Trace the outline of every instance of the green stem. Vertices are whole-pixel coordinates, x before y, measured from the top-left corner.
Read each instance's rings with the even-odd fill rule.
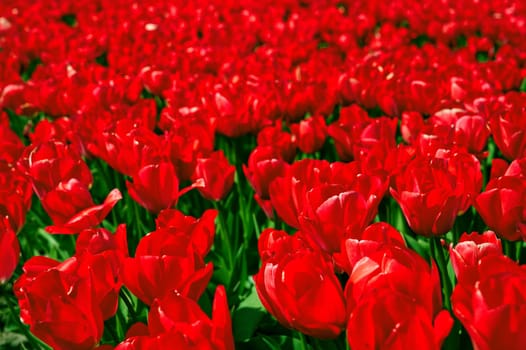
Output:
[[[110,320],[104,322],[104,330],[107,330],[109,333],[115,344],[119,343],[120,341],[115,329],[111,324]]]
[[[443,248],[441,244],[440,237],[433,237],[431,241],[432,251],[433,256],[437,264],[440,274],[442,285],[443,299],[444,307],[449,310],[451,310],[450,298],[452,291],[452,287],[451,282],[448,275],[447,268],[447,262],[445,257]]]
[[[222,206],[219,202],[214,201],[213,204],[214,208],[218,211],[218,232],[220,232],[220,236],[224,247],[225,247],[226,251],[228,266],[229,270],[233,270],[232,269],[234,262],[234,258],[230,240],[228,238],[227,227],[226,223],[224,219],[224,212]]]
[[[522,251],[523,243],[522,241],[518,241],[516,244],[516,255],[515,253],[516,260],[519,264],[521,261],[521,255]]]
[[[131,315],[133,320],[137,320],[137,311],[134,306],[132,301],[130,299],[125,289],[122,288],[120,292],[120,296],[125,304],[128,310],[128,311]]]
[[[515,257],[516,252],[515,249],[515,243],[505,239],[503,239],[502,242],[504,254],[505,255],[511,259],[514,259]]]
[[[309,349],[308,345],[307,338],[303,333],[298,331],[300,337],[301,345],[301,349],[303,350],[307,350]]]

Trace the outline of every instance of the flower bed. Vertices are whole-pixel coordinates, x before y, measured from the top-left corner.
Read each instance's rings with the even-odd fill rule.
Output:
[[[478,1],[328,1],[129,1],[5,0],[0,7],[0,349],[305,349],[522,349],[526,341],[526,254],[523,249],[526,233],[526,4],[516,0]]]

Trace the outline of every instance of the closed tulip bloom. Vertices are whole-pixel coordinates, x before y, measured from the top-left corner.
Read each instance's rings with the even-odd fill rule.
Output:
[[[272,205],[278,216],[287,224],[295,228],[299,228],[299,215],[303,209],[306,199],[306,195],[307,191],[320,184],[329,181],[332,175],[329,161],[321,160],[305,159],[293,163],[282,176],[278,177],[271,182],[269,186],[269,194]]]
[[[201,255],[192,242],[191,238],[187,233],[173,229],[159,229],[142,238],[138,245],[134,258],[126,258],[124,265],[123,281],[128,289],[146,304],[150,305],[155,298],[160,298],[175,290],[182,295],[197,300],[205,289],[212,275],[213,267],[211,263],[205,264]]]
[[[333,266],[320,252],[300,247],[304,245],[301,238],[293,236],[282,237],[276,240],[272,239],[275,235],[267,234],[262,239],[271,239],[275,242],[259,243],[267,253],[274,251],[268,259],[264,260],[259,272],[253,277],[259,297],[265,308],[285,326],[318,338],[336,338],[341,332],[346,322],[345,306],[342,290],[339,282],[333,271]],[[280,249],[279,245],[296,247],[296,250]],[[295,239],[300,241],[294,243]]]
[[[394,185],[391,189],[391,194],[400,206],[409,226],[415,233],[426,236],[436,236],[445,234],[452,228],[455,220],[463,205],[462,193],[457,190],[457,179],[448,169],[447,160],[436,158],[416,158],[409,163],[405,170],[396,176]]]
[[[487,120],[481,116],[477,115],[466,115],[461,117],[456,121],[455,128],[455,139],[458,144],[467,148],[470,153],[477,155],[481,155],[487,144],[487,141],[490,135],[490,131],[488,125]]]
[[[384,288],[371,293],[356,307],[350,317],[347,330],[347,336],[350,347],[354,350],[379,349],[416,349],[439,350],[444,340],[448,335],[453,323],[452,319],[448,312],[444,310],[435,317],[431,317],[424,307],[416,303],[408,296]]]
[[[499,149],[506,158],[510,160],[520,158],[526,156],[526,122],[523,116],[526,105],[524,102],[524,93],[511,92],[505,95],[506,106],[505,110],[499,113],[495,113],[490,116],[489,123],[494,140]]]
[[[235,167],[228,162],[222,151],[218,151],[213,153],[210,157],[197,159],[197,163],[195,169],[192,179],[194,182],[199,183],[196,187],[204,198],[211,200],[218,201],[224,198],[233,186],[235,173]]]
[[[360,241],[349,239],[345,245],[344,266],[350,275],[345,291],[349,317],[347,333],[349,343],[353,349],[387,348],[402,349],[408,346],[427,349],[440,349],[441,344],[448,334],[453,324],[453,320],[447,311],[442,309],[440,281],[437,268],[434,263],[430,266],[424,259],[395,240],[387,239],[384,243],[364,240]]]
[[[116,347],[115,350],[137,350],[160,349],[185,349],[234,350],[234,344],[231,325],[231,319],[226,298],[224,286],[218,286],[215,294],[211,319],[203,312],[195,301],[180,295],[175,292],[170,293],[161,299],[156,299],[151,307],[148,319],[148,334],[130,336]]]
[[[162,162],[148,165],[141,168],[133,177],[133,182],[125,181],[130,195],[135,201],[152,213],[157,213],[164,209],[172,208],[177,203],[180,194],[179,189],[179,181],[174,166],[169,162]]]
[[[12,228],[15,232],[19,231],[25,223],[26,219],[26,213],[30,210],[31,206],[33,190],[31,181],[17,170],[17,169],[2,161],[0,161],[0,217],[6,216]]]
[[[468,281],[475,283],[478,277],[478,265],[481,259],[490,255],[503,255],[502,250],[501,241],[497,237],[493,231],[487,231],[481,234],[474,232],[470,234],[464,233],[460,238],[459,243],[450,247],[450,256],[453,269],[458,280],[463,282]]]
[[[486,187],[485,191],[477,196],[475,202],[475,208],[489,228],[495,231],[501,237],[513,241],[526,237],[526,179],[514,176],[504,176],[491,180]]]
[[[207,255],[211,248],[214,240],[215,232],[215,220],[219,212],[213,208],[205,211],[200,218],[196,218],[184,215],[181,211],[174,209],[167,209],[160,212],[156,220],[156,229],[168,229],[185,233],[190,239],[199,255],[204,258]]]
[[[275,178],[285,175],[288,165],[281,157],[278,151],[270,146],[257,146],[252,152],[248,160],[248,166],[243,165],[243,170],[247,179],[258,196],[264,199],[269,199],[269,185]]]
[[[0,221],[0,260],[0,285],[10,279],[18,263],[20,255],[20,248],[18,240],[15,233],[11,227],[7,218],[7,217]]]
[[[77,349],[92,349],[101,339],[104,327],[102,315],[98,305],[100,301],[97,297],[97,289],[93,279],[96,278],[98,271],[93,271],[85,277],[76,273],[80,262],[75,258],[71,258],[61,263],[48,258],[40,257],[34,257],[27,261],[23,268],[24,273],[17,281],[13,287],[19,302],[22,321],[29,325],[32,333],[54,349],[60,350]]]
[[[373,219],[376,213],[376,204],[377,197],[374,195],[368,197],[357,191],[351,190],[347,190],[341,185],[322,185],[309,191],[306,197],[306,203],[302,212],[299,217],[300,228],[307,238],[327,253],[334,253],[340,250],[341,241],[346,238],[353,237],[357,237],[361,232]]]
[[[87,276],[93,271],[97,271],[96,278],[93,279],[97,290],[97,296],[104,321],[116,314],[118,305],[120,289],[122,285],[122,275],[124,264],[124,260],[128,255],[128,250],[126,234],[126,228],[123,224],[118,226],[115,234],[103,228],[91,229],[84,230],[79,234],[76,244],[76,252],[75,256],[81,261],[81,266],[77,273],[81,276]]]
[[[296,144],[301,151],[308,154],[316,152],[322,148],[328,135],[325,119],[321,116],[314,116],[307,119],[303,120],[296,124],[292,124],[290,127],[293,134],[296,138]]]
[[[526,342],[526,333],[523,328],[526,321],[526,269],[522,266],[518,266],[513,260],[501,255],[491,255],[481,259],[477,267],[479,276],[477,281],[459,281],[451,296],[453,312],[467,330],[471,338],[474,348],[478,350],[502,349],[521,350]]]
[[[87,165],[73,148],[59,141],[50,141],[40,144],[33,144],[25,149],[18,163],[20,169],[31,179],[35,192],[40,199],[43,199],[48,192],[54,190],[61,182],[65,182],[74,179],[88,187],[93,183],[93,177]]]

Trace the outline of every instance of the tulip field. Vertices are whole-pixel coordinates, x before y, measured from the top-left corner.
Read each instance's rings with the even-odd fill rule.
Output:
[[[194,0],[0,0],[0,349],[115,350],[179,349],[214,350],[521,349],[526,348],[526,76],[526,2],[519,0]]]

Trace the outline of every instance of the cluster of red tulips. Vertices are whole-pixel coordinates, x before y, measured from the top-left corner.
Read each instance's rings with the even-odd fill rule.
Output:
[[[0,2],[0,347],[35,349],[283,349],[460,349],[521,349],[526,339],[526,257],[522,250],[526,236],[526,3],[517,0],[371,1],[320,0],[238,1],[116,0],[112,1],[8,0]]]

